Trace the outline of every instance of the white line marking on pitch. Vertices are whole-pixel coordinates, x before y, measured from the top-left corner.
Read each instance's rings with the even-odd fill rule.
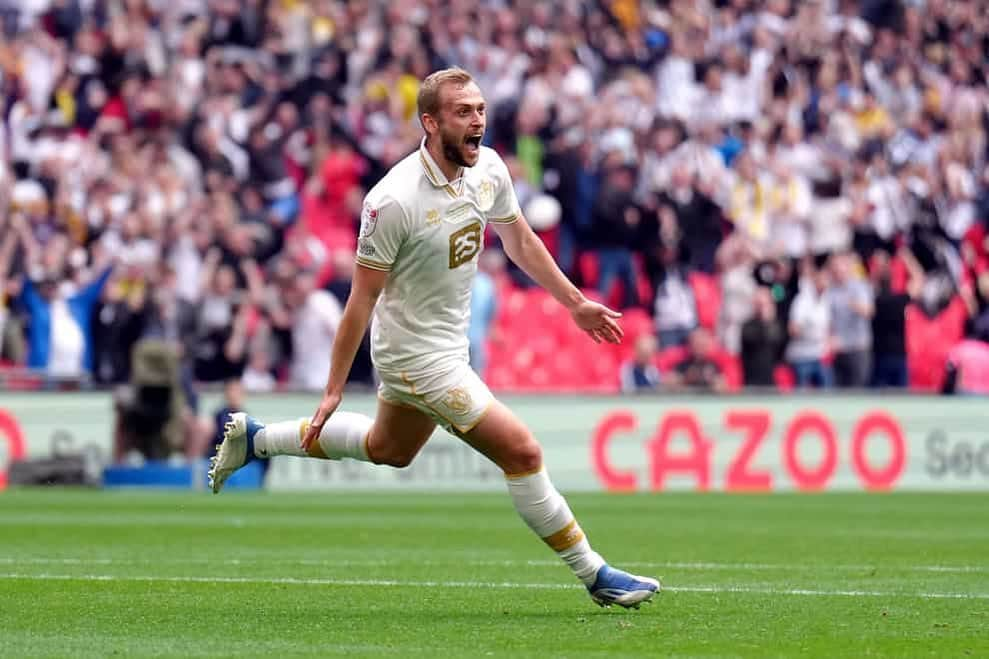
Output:
[[[620,564],[633,568],[661,568],[697,571],[719,570],[726,571],[794,571],[798,570],[821,571],[829,570],[863,572],[878,570],[886,572],[989,573],[989,566],[967,565],[921,565],[839,564],[835,565],[711,562],[641,562],[631,561]],[[49,564],[62,565],[211,565],[248,566],[270,562],[261,558],[247,559],[222,559],[202,558],[180,559],[86,558],[79,557],[0,557],[0,564],[13,565]],[[465,565],[499,567],[554,567],[560,565],[560,561],[550,560],[432,560],[392,559],[336,560],[331,558],[323,559],[296,559],[277,557],[278,564],[335,567],[366,567],[387,566],[399,563],[414,563],[421,566],[438,566]]]
[[[0,573],[0,578],[9,580],[131,582],[262,584],[318,586],[404,587],[475,588],[555,590],[583,588],[576,584],[450,581],[411,581],[363,579],[307,579],[287,577],[227,577],[183,576],[121,575],[81,575]],[[913,592],[900,593],[887,591],[796,589],[753,588],[741,586],[675,586],[663,587],[665,591],[676,593],[751,594],[807,596],[872,597],[910,597],[924,599],[967,599],[989,600],[989,593]]]

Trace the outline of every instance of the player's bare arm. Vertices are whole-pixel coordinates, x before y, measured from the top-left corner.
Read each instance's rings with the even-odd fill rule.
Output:
[[[307,429],[302,441],[302,448],[307,451],[312,443],[319,435],[325,422],[341,403],[344,386],[378,298],[390,273],[356,265],[351,292],[348,299],[334,340],[331,358],[331,370],[323,398]]]
[[[494,224],[507,255],[534,280],[570,311],[575,323],[597,342],[620,343],[624,332],[616,320],[622,315],[602,304],[587,299],[559,268],[544,244],[533,231],[521,214],[517,221],[507,224]]]

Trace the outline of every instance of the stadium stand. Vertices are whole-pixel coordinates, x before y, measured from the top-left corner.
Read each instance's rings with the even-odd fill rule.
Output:
[[[146,339],[171,342],[191,387],[244,376],[245,386],[306,387],[292,372],[292,346],[318,343],[299,319],[324,291],[342,303],[347,294],[362,195],[388,167],[417,145],[416,91],[420,80],[432,69],[459,64],[475,74],[491,105],[485,142],[503,153],[533,224],[564,268],[586,291],[625,311],[626,345],[592,350],[559,307],[509,264],[497,277],[496,316],[489,329],[485,377],[496,390],[614,392],[637,335],[660,330],[659,310],[680,324],[655,364],[666,374],[683,359],[690,330],[697,326],[730,338],[724,323],[750,315],[755,287],[770,287],[785,331],[792,301],[817,270],[834,268],[831,255],[851,253],[856,277],[888,282],[894,292],[914,291],[905,318],[905,358],[913,389],[940,390],[950,349],[965,338],[989,341],[989,96],[986,85],[989,19],[978,2],[831,1],[454,3],[316,1],[0,0],[0,88],[4,117],[0,146],[0,363],[3,387],[110,386],[129,381],[133,347]],[[712,352],[729,391],[745,386],[738,357],[726,344]],[[774,379],[781,390],[792,390],[795,377],[781,355]],[[352,379],[370,385],[374,377],[365,351]],[[848,311],[847,300],[832,294],[827,303],[836,320]],[[888,274],[877,273],[877,254],[889,261]],[[109,280],[96,278],[112,262]]]

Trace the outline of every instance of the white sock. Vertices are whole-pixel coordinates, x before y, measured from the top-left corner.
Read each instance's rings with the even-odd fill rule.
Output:
[[[318,439],[320,446],[327,458],[336,460],[346,457],[362,461],[370,461],[366,451],[366,437],[373,422],[371,418],[361,414],[343,411],[338,411],[333,414],[323,427]],[[254,436],[255,455],[260,458],[266,458],[278,455],[309,456],[302,448],[301,443],[310,419],[301,418],[296,420],[275,423],[267,425]]]
[[[307,453],[301,447],[301,430],[309,419],[302,418],[295,420],[268,424],[254,435],[254,448],[255,456],[259,458],[267,458],[279,455],[288,455],[306,457]]]
[[[342,411],[333,413],[322,429],[318,440],[323,451],[328,458],[337,460],[345,457],[360,461],[371,462],[367,450],[367,437],[374,420],[364,414]]]
[[[592,584],[599,569],[605,562],[601,556],[594,552],[564,499],[555,488],[544,468],[535,473],[519,476],[506,476],[506,483],[516,509],[526,523],[571,569],[586,586]]]

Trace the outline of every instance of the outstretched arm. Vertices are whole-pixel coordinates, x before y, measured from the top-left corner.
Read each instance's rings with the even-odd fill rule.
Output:
[[[559,268],[552,256],[521,214],[516,221],[508,224],[498,223],[494,225],[509,258],[559,302],[569,310],[575,322],[597,342],[606,341],[619,344],[624,333],[616,320],[621,314],[605,306],[587,299]]]
[[[322,401],[310,424],[301,446],[306,450],[319,435],[323,425],[340,404],[344,387],[358,349],[362,341],[372,313],[389,274],[387,271],[373,269],[358,264],[355,270],[351,293],[348,299],[333,343],[330,374]]]

